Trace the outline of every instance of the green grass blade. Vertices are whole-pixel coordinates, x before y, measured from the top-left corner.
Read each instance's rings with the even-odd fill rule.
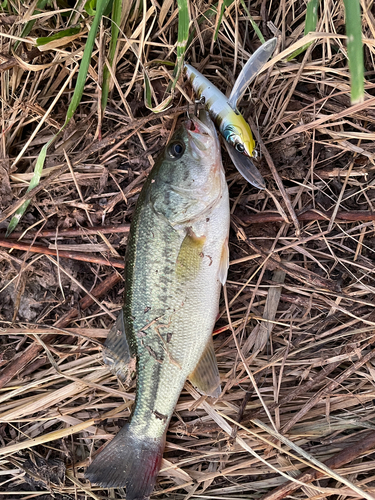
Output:
[[[51,36],[47,37],[41,37],[36,39],[36,46],[38,47],[46,44],[52,41],[60,39],[65,37],[74,35],[79,33],[81,29],[80,27],[77,27],[73,28],[69,28],[65,30],[63,30]]]
[[[177,52],[177,59],[174,70],[173,77],[173,81],[168,86],[162,102],[157,107],[151,107],[152,101],[152,90],[151,83],[148,77],[145,77],[145,103],[146,107],[155,113],[160,112],[168,108],[172,101],[173,96],[173,92],[183,68],[185,54],[189,38],[189,34],[190,18],[187,0],[178,0],[178,29]]]
[[[179,12],[178,17],[178,30],[177,53],[177,62],[174,71],[174,75],[175,79],[173,83],[173,90],[183,67],[184,59],[188,41],[190,20],[187,0],[178,0],[178,8]]]
[[[344,0],[345,12],[345,17],[347,40],[347,46],[349,63],[349,67],[351,79],[351,104],[361,103],[364,99],[364,60],[362,38],[362,30],[361,13],[359,0]]]
[[[35,19],[26,23],[21,33],[20,38],[25,38],[30,32],[36,21]],[[41,10],[44,9],[48,2],[48,0],[39,0],[36,6],[36,8],[33,14],[37,14],[41,13]],[[17,41],[14,45],[14,50],[16,50],[21,42]]]
[[[181,57],[185,55],[186,48],[189,32],[189,28],[190,20],[187,0],[178,0],[178,7],[179,11],[178,18],[178,38],[177,53],[177,57]]]
[[[248,16],[254,30],[262,44],[265,43],[265,40],[259,28],[255,22],[250,14],[244,1],[245,0],[241,0],[241,3],[247,15]]]
[[[111,38],[108,57],[108,63],[112,66],[116,50],[117,42],[119,34],[119,27],[121,22],[122,6],[122,0],[114,0],[112,10]],[[103,117],[107,103],[109,91],[110,77],[110,72],[107,66],[105,66],[103,72],[102,96],[101,99],[101,111]]]
[[[316,30],[317,23],[318,17],[318,6],[319,0],[310,0],[307,6],[305,22],[304,36],[305,35]],[[307,50],[307,48],[314,42],[309,42],[311,43],[305,45],[291,54],[287,59],[288,62],[293,59],[303,52]]]
[[[146,71],[144,71],[145,92],[145,104],[147,108],[152,110],[152,88],[150,80]]]
[[[98,0],[97,2],[95,14],[92,25],[89,32],[86,43],[78,74],[74,92],[67,113],[65,122],[63,128],[66,126],[74,114],[81,100],[86,80],[88,69],[90,64],[92,51],[94,46],[96,36],[99,25],[105,10],[108,5],[110,0]]]
[[[216,42],[218,35],[219,30],[222,20],[225,10],[225,8],[230,6],[234,1],[235,0],[224,0],[221,6],[221,10],[219,16],[216,29],[214,35],[214,41]]]
[[[38,157],[32,178],[28,190],[29,191],[38,185],[40,180],[48,148],[56,138],[65,128],[74,114],[81,100],[91,59],[91,56],[95,41],[97,31],[102,17],[106,8],[109,4],[110,0],[97,0],[95,15],[89,32],[79,70],[75,87],[71,102],[69,106],[64,124],[57,134],[43,147]],[[12,218],[7,230],[7,236],[14,230],[29,205],[30,201],[27,201],[20,207]]]
[[[89,0],[85,3],[84,8],[85,10],[89,16],[95,16],[96,10],[96,4],[97,4],[96,0]]]
[[[317,17],[318,11],[318,0],[310,0],[307,6],[304,34],[307,35],[307,34],[316,30],[316,28],[318,16]]]
[[[27,192],[28,192],[34,188],[39,184],[45,160],[48,148],[55,138],[54,136],[49,142],[44,145],[37,159],[35,167],[33,176],[28,187]],[[28,200],[19,207],[12,218],[8,226],[6,233],[6,238],[13,232],[24,213],[29,205],[31,200]]]

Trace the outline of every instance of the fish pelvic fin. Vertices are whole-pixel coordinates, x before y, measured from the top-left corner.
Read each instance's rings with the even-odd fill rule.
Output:
[[[85,477],[93,483],[98,484],[102,487],[107,488],[113,488],[126,487],[126,500],[148,500],[153,490],[161,464],[163,452],[165,444],[165,435],[159,439],[139,437],[132,430],[130,425],[126,424],[110,443],[95,458],[85,473]]]

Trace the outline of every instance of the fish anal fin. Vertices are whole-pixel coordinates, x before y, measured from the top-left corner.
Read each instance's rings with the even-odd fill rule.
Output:
[[[177,267],[176,272],[179,279],[183,281],[194,279],[197,275],[201,265],[203,256],[203,249],[206,239],[205,235],[198,237],[191,228],[188,228],[185,236],[180,248],[176,263]]]
[[[221,394],[220,377],[214,350],[213,341],[211,337],[195,369],[188,377],[192,384],[200,393],[217,398]]]
[[[124,323],[123,310],[121,310],[114,324],[110,330],[103,348],[103,361],[108,366],[112,373],[118,377],[122,382],[127,382],[131,379],[135,369],[135,358],[131,356],[130,350],[126,336]]]
[[[223,243],[221,255],[219,269],[219,279],[223,287],[226,281],[229,265],[229,253],[228,236]]]

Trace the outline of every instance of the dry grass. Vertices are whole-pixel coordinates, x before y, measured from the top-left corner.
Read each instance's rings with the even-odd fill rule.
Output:
[[[299,0],[268,2],[251,1],[251,14],[267,39],[274,33],[279,36],[278,51],[242,102],[242,108],[258,130],[263,144],[260,168],[269,189],[261,193],[244,182],[224,155],[232,206],[231,264],[214,341],[225,391],[217,402],[199,396],[187,382],[170,425],[162,469],[153,499],[279,499],[288,494],[296,498],[375,498],[375,427],[374,272],[374,169],[375,105],[373,60],[375,27],[372,1],[362,0],[366,72],[366,102],[351,108],[342,1],[323,1],[317,33],[302,40],[305,1]],[[134,384],[125,388],[102,366],[101,345],[122,302],[122,274],[113,267],[125,253],[127,232],[138,193],[155,157],[175,128],[191,91],[181,79],[171,109],[155,116],[143,104],[143,75],[136,54],[140,54],[154,86],[156,106],[171,78],[166,68],[148,64],[155,59],[176,60],[177,13],[174,1],[161,27],[158,21],[161,2],[148,2],[144,13],[140,4],[139,15],[130,14],[123,31],[116,61],[115,82],[100,129],[98,125],[99,80],[109,42],[107,21],[100,30],[82,102],[69,128],[49,152],[43,178],[19,227],[22,246],[11,251],[0,246],[1,391],[0,396],[0,497],[8,499],[124,499],[122,490],[105,490],[89,484],[82,475],[92,455],[114,436],[129,416],[134,399]],[[19,3],[19,16],[0,15],[1,125],[0,195],[2,239],[10,217],[21,201],[40,149],[64,122],[85,40],[84,35],[36,54],[31,45],[22,44],[15,58],[9,48],[32,13]],[[251,40],[253,30],[236,3],[225,14],[217,42],[210,52],[216,21],[214,17],[201,24],[187,57],[224,91],[257,45]],[[37,17],[30,38],[52,34],[51,8]],[[309,38],[316,40],[306,53],[286,64],[284,59]],[[195,28],[206,3],[191,2],[191,12]],[[68,24],[67,18],[55,11],[53,21],[60,30]],[[75,251],[86,254],[86,262],[75,260]],[[322,478],[315,481],[309,466]],[[300,214],[306,210],[311,215],[307,221]],[[52,248],[53,255],[45,255],[43,248]],[[273,491],[290,480],[290,487]],[[43,249],[30,250],[31,243]]]

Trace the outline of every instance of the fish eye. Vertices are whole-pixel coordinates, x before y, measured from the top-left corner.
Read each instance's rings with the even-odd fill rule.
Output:
[[[239,143],[237,143],[235,147],[238,152],[243,153],[245,150],[245,148],[243,144]]]
[[[168,152],[169,156],[173,159],[177,159],[181,158],[184,152],[185,148],[185,144],[179,141],[177,141],[172,143],[168,146]]]

